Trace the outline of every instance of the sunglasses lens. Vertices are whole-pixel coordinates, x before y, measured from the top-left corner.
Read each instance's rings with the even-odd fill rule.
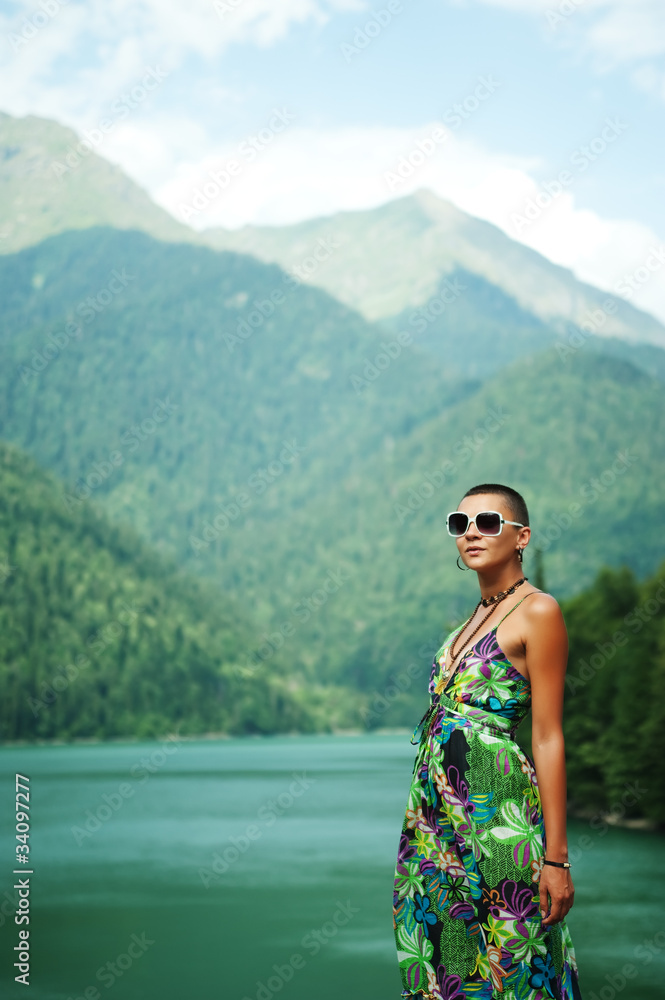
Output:
[[[478,531],[482,534],[489,536],[495,536],[500,533],[501,525],[501,519],[499,514],[494,512],[485,512],[477,515],[476,524]]]
[[[469,525],[468,517],[465,513],[459,512],[451,513],[448,517],[448,527],[451,534],[455,536],[463,536],[467,530]]]

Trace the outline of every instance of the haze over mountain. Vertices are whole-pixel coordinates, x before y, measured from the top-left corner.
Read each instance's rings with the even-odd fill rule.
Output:
[[[61,508],[64,551],[53,542],[54,531],[26,531],[21,566],[38,550],[41,576],[19,595],[46,608],[64,579],[65,620],[78,594],[63,553],[86,536],[94,507],[105,511],[94,560],[123,581],[133,542],[113,540],[112,525],[155,551],[151,588],[169,563],[205,580],[226,615],[238,607],[238,631],[228,639],[251,684],[232,689],[242,731],[274,714],[275,728],[407,723],[421,713],[423,683],[442,634],[473,606],[475,576],[458,572],[443,517],[474,482],[508,481],[528,497],[534,534],[524,571],[533,576],[533,547],[543,549],[547,589],[563,599],[591,584],[599,567],[625,565],[641,576],[657,570],[665,545],[652,530],[663,517],[665,431],[662,398],[665,352],[655,344],[572,333],[563,317],[545,319],[518,298],[518,287],[480,271],[504,247],[494,229],[442,209],[453,237],[446,252],[437,206],[421,193],[375,210],[376,236],[366,212],[339,216],[343,230],[388,256],[390,213],[400,233],[386,275],[398,277],[400,245],[422,304],[409,304],[406,279],[389,302],[394,311],[375,323],[313,283],[344,281],[343,240],[316,219],[292,243],[286,228],[271,234],[289,250],[288,269],[243,253],[195,244],[200,237],[173,223],[143,193],[93,154],[80,163],[64,197],[39,187],[52,155],[39,120],[23,121],[42,136],[34,170],[21,180],[18,164],[28,165],[29,142],[5,150],[4,177],[15,203],[32,205],[23,227],[7,236],[28,244],[0,258],[3,323],[0,329],[0,436],[28,454],[18,500],[5,500],[8,551],[23,532],[21,504],[30,522],[60,523],[52,511]],[[153,696],[154,656],[175,663],[166,698],[148,725],[171,719],[165,703],[181,697],[177,671],[200,662],[195,647],[182,648],[168,623],[161,644],[136,647],[135,706],[121,725],[131,729]],[[43,661],[48,625],[45,610],[41,626],[8,650],[8,682],[24,693],[47,676],[25,666]],[[187,709],[193,726],[232,725],[227,716],[201,710],[217,678],[212,633],[198,644],[207,651],[196,696]],[[513,243],[514,260],[555,296],[549,263]],[[184,576],[162,612],[187,630],[191,614]],[[46,515],[26,499],[33,488],[42,495],[33,461],[50,474]],[[121,676],[124,660],[114,652],[93,694]],[[378,285],[367,280],[352,292],[378,309]],[[404,686],[386,707],[375,708],[397,677]],[[473,259],[469,230],[491,238]],[[382,272],[367,250],[353,261],[367,260],[372,281]],[[110,594],[110,581],[89,580],[93,593]],[[216,615],[214,596],[203,599],[205,618]],[[642,321],[626,303],[620,321]],[[111,733],[99,711],[89,725]],[[72,734],[72,716],[58,718],[61,731]],[[85,635],[88,617],[78,620],[73,632]],[[93,226],[96,212],[115,225]],[[413,251],[427,279],[407,259]]]
[[[214,229],[201,234],[212,245],[249,253],[287,268],[296,266],[306,273],[303,263],[307,247],[321,238],[338,244],[326,269],[313,268],[310,280],[372,320],[387,320],[411,312],[442,296],[446,276],[460,268],[499,288],[523,310],[562,332],[571,323],[598,334],[665,347],[665,328],[657,319],[635,308],[623,298],[609,294],[577,280],[571,271],[552,263],[531,249],[509,238],[498,227],[469,215],[427,190],[422,190],[371,210],[340,213],[285,227],[245,227],[234,231]]]
[[[79,136],[72,130],[54,121],[33,116],[18,118],[0,112],[0,253],[11,253],[36,243],[48,236],[71,229],[81,229],[106,224],[121,228],[138,228],[164,240],[196,240],[195,234],[155,204],[143,190],[126,176],[122,170],[97,154],[96,149],[103,149],[103,134],[98,129],[100,140],[96,143]]]
[[[92,500],[178,564],[214,580],[258,625],[246,659],[267,669],[279,649],[301,662],[308,678],[372,694],[412,657],[422,670],[443,627],[472,601],[472,586],[454,565],[455,544],[446,536],[442,518],[473,481],[508,481],[529,498],[535,543],[544,548],[548,587],[561,597],[591,583],[598,567],[625,563],[641,574],[654,570],[665,549],[650,527],[662,518],[665,432],[661,384],[629,363],[580,348],[567,360],[549,348],[517,362],[486,382],[459,380],[418,345],[399,342],[317,288],[295,284],[281,269],[243,255],[157,241],[143,234],[106,228],[64,233],[0,261],[0,294],[6,304],[0,411],[1,433],[61,479],[63,508],[75,515]]]
[[[234,231],[214,229],[196,233],[155,204],[142,189],[96,152],[104,149],[102,132],[80,147],[80,138],[71,130],[51,120],[30,116],[19,119],[0,113],[0,252],[13,252],[62,231],[99,225],[139,229],[160,239],[190,242],[247,253],[295,272],[301,281],[316,284],[369,319],[403,323],[415,335],[421,320],[413,315],[420,308],[427,309],[427,323],[438,322],[450,298],[444,282],[462,271],[511,301],[541,335],[546,327],[569,335],[569,324],[584,326],[590,334],[665,347],[665,326],[625,300],[578,281],[573,274],[512,239],[490,223],[472,217],[426,189],[365,212],[345,212],[282,227],[245,227]],[[483,323],[492,323],[492,310],[479,311],[477,302],[470,307],[478,312],[471,332],[482,336]],[[506,343],[506,362],[519,355]]]
[[[321,701],[310,684],[303,688],[302,665],[275,656],[259,693],[254,678],[241,668],[254,627],[237,603],[210,585],[187,576],[148,548],[127,525],[112,525],[93,502],[74,514],[63,508],[59,483],[16,448],[0,441],[0,691],[0,734],[4,740],[44,738],[183,735],[207,731],[270,732],[280,729],[320,727],[324,718],[314,706]],[[334,693],[326,690],[326,719],[333,708]]]

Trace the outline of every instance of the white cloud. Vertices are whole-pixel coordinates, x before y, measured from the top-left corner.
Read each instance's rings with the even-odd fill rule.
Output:
[[[595,6],[605,8],[600,11],[600,16],[591,22],[588,29],[588,41],[592,50],[605,57],[612,66],[660,56],[665,53],[665,7],[661,0],[608,0]]]
[[[189,0],[88,0],[82,3],[46,0],[49,15],[33,0],[19,0],[12,15],[0,12],[0,39],[6,48],[0,75],[3,110],[16,115],[36,113],[83,126],[90,125],[123,90],[139,78],[147,66],[158,63],[170,71],[178,68],[192,55],[212,63],[233,43],[252,43],[265,48],[283,39],[292,25],[311,21],[323,26],[336,11],[363,9],[363,0]],[[68,73],[61,72],[63,61],[68,63]]]
[[[52,13],[37,17],[40,7],[34,0],[18,0],[14,15],[1,15],[0,28],[5,34],[21,32],[27,22],[35,22],[37,30],[30,26],[25,44],[19,46],[19,52],[29,52],[39,40],[51,32],[55,23],[68,22],[72,31],[72,42],[78,42],[84,30],[88,37],[105,46],[105,55],[128,39],[139,40],[153,50],[195,53],[205,57],[217,56],[229,44],[240,41],[269,46],[283,38],[291,25],[312,19],[324,24],[335,11],[363,9],[360,0],[223,0],[125,0],[86,0],[76,3],[71,0],[47,0]]]
[[[665,54],[665,5],[662,0],[475,0],[481,4],[536,16],[540,19],[552,39],[575,45],[583,51],[596,57],[598,69],[607,70],[623,65],[656,58]]]
[[[517,233],[510,217],[540,190],[531,176],[544,165],[539,160],[488,151],[456,132],[403,183],[391,189],[384,175],[439,123],[420,128],[309,128],[297,121],[273,135],[251,162],[239,149],[239,141],[230,146],[219,145],[195,110],[199,93],[203,104],[231,107],[244,99],[224,86],[219,57],[234,42],[273,46],[297,24],[323,25],[336,11],[368,9],[368,0],[220,0],[217,10],[209,0],[71,0],[65,5],[45,0],[54,15],[35,24],[35,14],[42,8],[33,0],[20,0],[12,17],[0,11],[0,38],[10,59],[3,60],[0,75],[3,109],[15,115],[39,114],[81,129],[94,127],[121,95],[138,83],[148,66],[160,66],[168,73],[157,101],[150,94],[135,112],[117,120],[98,151],[119,165],[180,219],[180,208],[232,157],[241,168],[224,193],[212,198],[191,224],[197,226],[289,223],[317,215],[371,207],[420,187],[428,187],[473,215],[489,220],[552,260],[572,268],[579,277],[611,290],[623,275],[637,269],[659,239],[649,228],[627,220],[608,220],[578,206],[574,185],[531,225]],[[642,90],[665,95],[662,73],[655,62],[665,49],[665,3],[661,0],[468,0],[538,16],[550,38],[578,46],[609,68],[622,62],[630,67],[633,83]],[[665,279],[658,270],[632,299],[665,320]],[[562,8],[571,10],[565,29],[547,28],[546,11]],[[184,100],[180,101],[178,69],[194,57],[199,67],[195,76],[183,72]],[[268,120],[248,123],[249,137],[270,125]]]
[[[494,223],[511,237],[535,249],[554,262],[570,268],[582,280],[617,293],[620,280],[643,265],[653,247],[661,248],[664,242],[648,227],[627,219],[606,219],[577,205],[574,188],[564,189],[532,223],[517,231],[512,217],[542,190],[530,174],[539,162],[492,152],[453,132],[401,184],[389,184],[385,174],[394,174],[401,158],[418,148],[418,142],[430,135],[437,122],[420,129],[352,128],[317,130],[293,124],[269,141],[252,162],[240,154],[238,145],[220,148],[214,154],[180,163],[166,182],[151,192],[158,202],[182,222],[181,205],[191,205],[197,188],[202,194],[200,213],[187,219],[196,229],[218,226],[235,228],[245,224],[280,225],[346,210],[358,210],[376,206],[425,186],[470,214]],[[638,284],[630,302],[665,319],[665,266],[649,274],[648,280]],[[241,168],[223,190],[211,180],[210,172],[222,170],[232,157]]]
[[[627,219],[607,219],[588,209],[577,207],[573,191],[562,190],[531,225],[515,231],[513,209],[523,213],[525,204],[543,193],[543,188],[525,177],[518,201],[495,199],[484,216],[515,238],[541,253],[554,262],[569,268],[582,280],[626,298],[638,307],[653,313],[665,322],[665,244],[649,226]],[[645,276],[644,265],[655,249],[664,261]],[[628,286],[632,289],[629,294],[624,291]]]
[[[347,128],[325,131],[306,128],[291,124],[283,133],[275,134],[251,162],[243,150],[249,147],[239,144],[219,149],[215,155],[181,164],[173,178],[155,193],[156,200],[183,221],[179,206],[191,203],[197,189],[201,190],[210,179],[209,172],[222,169],[234,158],[241,170],[225,191],[215,198],[189,223],[198,228],[220,225],[233,228],[249,222],[264,224],[278,224],[296,221],[345,209],[359,209],[389,201],[391,194],[382,177],[382,169],[396,157],[410,133],[397,129],[369,128]]]

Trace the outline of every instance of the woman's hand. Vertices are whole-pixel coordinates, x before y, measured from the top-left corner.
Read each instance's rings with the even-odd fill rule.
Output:
[[[543,926],[550,926],[562,920],[572,907],[574,900],[574,887],[570,873],[570,869],[562,869],[545,864],[542,870],[539,882],[540,910]]]

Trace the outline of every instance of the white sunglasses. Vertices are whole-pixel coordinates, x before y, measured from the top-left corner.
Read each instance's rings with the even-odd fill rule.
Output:
[[[456,538],[465,536],[468,531],[471,523],[474,523],[479,534],[486,536],[497,536],[501,534],[504,523],[523,528],[523,524],[505,519],[498,511],[483,511],[472,517],[463,512],[456,511],[448,514],[446,520],[446,524],[449,535]]]

